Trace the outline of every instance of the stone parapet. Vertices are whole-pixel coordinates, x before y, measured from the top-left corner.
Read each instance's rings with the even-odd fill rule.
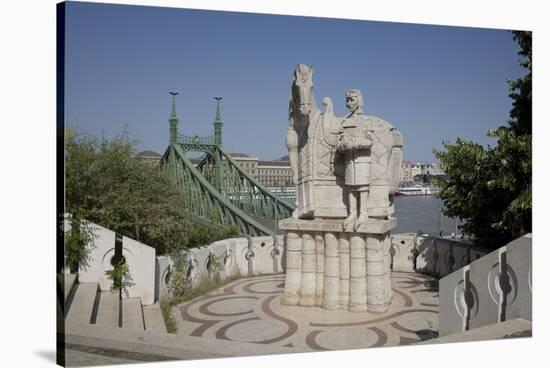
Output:
[[[468,265],[446,276],[439,281],[440,298],[439,325],[439,336],[444,336],[519,318],[532,319],[532,234],[527,234],[492,252],[485,256],[473,261]]]
[[[441,278],[446,276],[480,258],[491,251],[486,247],[451,239],[429,236],[418,236],[413,233],[405,233],[403,234],[392,234],[391,240],[390,255],[393,271],[422,273]]]

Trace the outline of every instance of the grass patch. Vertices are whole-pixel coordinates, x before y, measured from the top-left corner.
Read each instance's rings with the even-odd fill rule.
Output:
[[[212,279],[205,279],[201,281],[198,285],[187,291],[181,296],[176,298],[172,298],[170,301],[171,306],[175,306],[193,299],[208,293],[221,287],[227,284],[243,277],[241,274],[237,274],[222,280],[217,281]]]
[[[172,304],[168,300],[164,298],[160,300],[160,307],[164,320],[167,332],[173,334],[177,333],[177,325],[175,320],[172,314]]]

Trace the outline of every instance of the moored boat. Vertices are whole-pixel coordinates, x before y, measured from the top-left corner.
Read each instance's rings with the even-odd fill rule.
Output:
[[[397,190],[395,195],[410,196],[430,196],[438,192],[438,188],[434,187],[399,187]]]

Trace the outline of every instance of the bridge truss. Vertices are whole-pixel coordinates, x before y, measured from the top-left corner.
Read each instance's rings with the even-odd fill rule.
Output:
[[[188,201],[188,206],[194,218],[200,221],[216,225],[235,225],[241,234],[249,236],[274,235],[276,230],[274,225],[277,219],[290,217],[294,209],[294,205],[286,200],[279,198],[261,185],[256,179],[243,170],[240,166],[223,148],[221,140],[221,130],[222,124],[220,113],[219,98],[217,98],[216,118],[214,122],[215,134],[209,137],[185,136],[177,133],[178,120],[176,116],[175,105],[175,95],[173,95],[170,123],[170,143],[161,160],[161,166],[176,180],[176,185],[186,193]],[[204,153],[202,160],[196,167],[186,154],[191,151]]]

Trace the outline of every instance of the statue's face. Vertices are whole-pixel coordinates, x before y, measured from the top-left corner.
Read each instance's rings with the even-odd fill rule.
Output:
[[[356,95],[349,95],[351,96],[346,96],[346,108],[352,112],[354,112],[359,106],[359,97]]]

